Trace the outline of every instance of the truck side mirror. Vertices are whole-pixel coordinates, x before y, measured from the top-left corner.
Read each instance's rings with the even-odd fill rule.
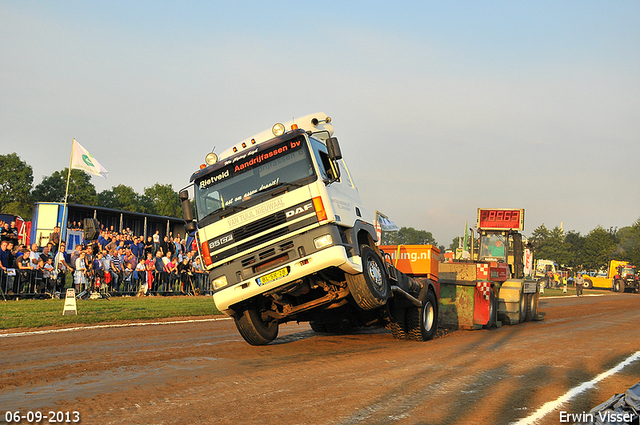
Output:
[[[337,161],[342,158],[341,150],[340,149],[337,138],[331,137],[326,140],[327,152],[329,160],[331,167],[331,174],[332,176],[329,182],[330,183],[340,180],[340,170]]]
[[[194,219],[190,201],[189,200],[188,190],[184,190],[179,193],[179,198],[181,205],[184,219],[186,223],[193,222]]]
[[[326,139],[326,144],[329,158],[334,161],[336,161],[343,158],[342,157],[342,156],[340,148],[338,141],[338,139],[334,137],[333,137]]]

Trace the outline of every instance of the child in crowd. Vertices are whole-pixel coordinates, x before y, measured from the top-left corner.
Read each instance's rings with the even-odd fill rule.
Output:
[[[54,271],[53,258],[49,256],[46,261],[42,266],[43,274],[43,280],[45,288],[45,292],[49,292],[50,293],[53,287],[53,269]]]
[[[123,280],[124,284],[124,291],[127,292],[131,291],[133,286],[132,281],[133,283],[133,277],[134,271],[131,263],[128,262],[126,265],[126,269],[124,271],[124,276]]]
[[[86,268],[85,258],[86,254],[82,250],[77,259],[75,264],[74,281],[76,292],[80,292],[82,286],[86,284],[85,276]]]

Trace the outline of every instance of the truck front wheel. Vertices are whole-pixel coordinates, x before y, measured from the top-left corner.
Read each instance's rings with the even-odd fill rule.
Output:
[[[276,321],[266,322],[262,320],[261,315],[254,307],[248,307],[234,318],[236,326],[240,334],[248,344],[256,346],[265,345],[276,339],[278,332],[278,324]]]
[[[371,310],[383,306],[386,302],[389,296],[389,290],[387,278],[382,262],[380,258],[373,249],[366,245],[360,246],[360,253],[363,269],[363,273],[355,275],[346,274],[346,278],[349,289],[358,306],[364,310]]]
[[[436,298],[433,292],[429,291],[423,303],[422,307],[412,307],[407,309],[406,316],[408,339],[418,341],[427,341],[433,339],[437,330],[437,303]]]

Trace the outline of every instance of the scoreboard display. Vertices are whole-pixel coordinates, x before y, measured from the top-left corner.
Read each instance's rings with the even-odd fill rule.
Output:
[[[520,231],[524,230],[524,209],[490,209],[478,208],[477,219],[477,229],[496,230],[515,230]]]

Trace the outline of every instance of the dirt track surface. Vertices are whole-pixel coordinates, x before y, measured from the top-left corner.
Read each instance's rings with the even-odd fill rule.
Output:
[[[542,406],[614,366],[640,350],[640,294],[611,294],[606,296],[541,300],[540,310],[546,313],[545,320],[492,330],[443,332],[435,340],[423,343],[394,340],[386,330],[372,329],[348,335],[322,335],[312,332],[306,323],[282,325],[279,338],[267,347],[251,347],[241,339],[231,319],[157,326],[126,327],[6,337],[0,337],[3,366],[0,370],[0,424],[7,411],[79,411],[83,424],[508,424],[527,417]],[[540,424],[560,424],[560,411],[582,413],[640,381],[640,362],[635,362],[542,418]]]

